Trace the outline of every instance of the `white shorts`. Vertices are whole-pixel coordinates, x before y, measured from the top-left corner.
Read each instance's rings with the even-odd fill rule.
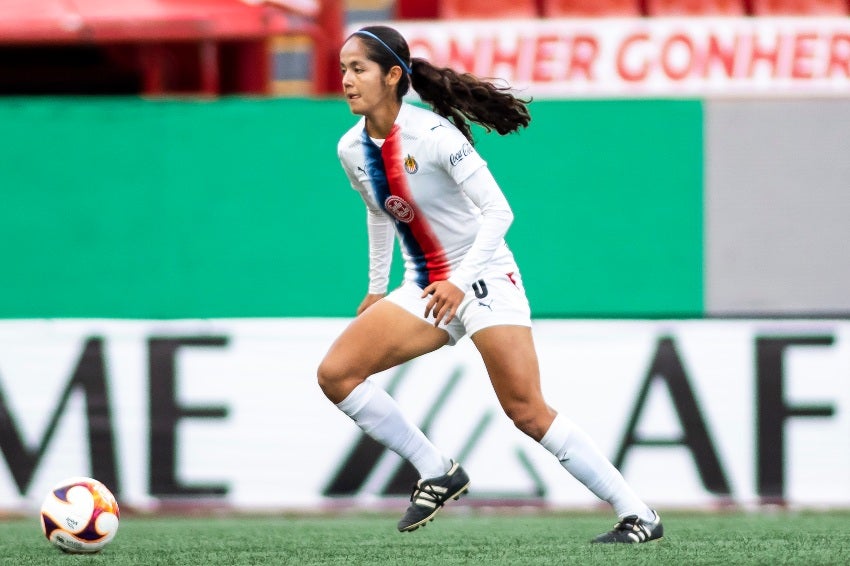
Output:
[[[448,325],[441,322],[439,328],[446,330],[449,334],[449,345],[453,345],[465,335],[472,335],[482,329],[493,326],[504,325],[516,325],[532,327],[530,308],[518,271],[507,274],[491,273],[485,275],[473,284],[471,289],[467,292],[455,316]],[[386,299],[400,306],[412,314],[433,325],[434,318],[427,319],[423,316],[430,297],[421,298],[422,289],[414,283],[405,281],[402,285],[388,294]]]

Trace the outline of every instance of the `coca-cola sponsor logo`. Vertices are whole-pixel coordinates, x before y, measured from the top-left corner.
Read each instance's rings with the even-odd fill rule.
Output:
[[[464,143],[462,147],[457,151],[451,154],[449,158],[451,165],[455,166],[467,156],[475,152],[470,143]]]

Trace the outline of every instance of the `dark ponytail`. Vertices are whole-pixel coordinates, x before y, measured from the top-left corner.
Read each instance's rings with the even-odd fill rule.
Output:
[[[398,31],[386,26],[368,26],[354,33],[365,45],[369,59],[379,64],[385,74],[395,65],[404,69],[396,90],[399,101],[411,87],[418,93],[422,101],[430,105],[434,111],[448,119],[473,143],[469,121],[482,125],[488,133],[493,130],[503,135],[511,133],[529,125],[531,118],[526,105],[531,101],[520,99],[511,94],[509,86],[498,86],[468,73],[461,74],[449,68],[438,68],[421,58],[411,59],[408,44]],[[400,63],[405,63],[412,72],[409,76]]]
[[[414,58],[412,62],[412,86],[422,100],[432,106],[435,112],[451,120],[458,129],[472,142],[472,136],[468,120],[484,127],[488,132],[494,130],[502,136],[516,131],[521,127],[527,127],[531,119],[526,105],[531,101],[516,98],[507,86],[501,87],[467,73],[460,74],[449,68],[437,68],[424,59]]]

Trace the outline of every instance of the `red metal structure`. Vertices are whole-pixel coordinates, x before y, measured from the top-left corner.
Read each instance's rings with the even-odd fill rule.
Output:
[[[521,18],[538,18],[537,0],[440,0],[438,16],[443,19],[478,19]]]
[[[639,17],[641,13],[641,0],[542,0],[542,12],[544,17]]]
[[[747,15],[747,8],[745,0],[646,0],[647,15],[652,16],[725,16],[740,17]]]
[[[75,79],[81,92],[135,91],[150,95],[177,93],[212,95],[235,93],[263,94],[269,92],[271,65],[268,44],[270,38],[288,35],[307,35],[313,40],[311,79],[316,95],[336,90],[336,53],[342,38],[343,0],[277,0],[266,2],[244,0],[5,0],[0,6],[0,91],[14,93],[17,87],[24,94],[67,90],[74,92]]]
[[[850,12],[850,1],[844,0],[751,0],[753,15],[760,16],[847,16]]]

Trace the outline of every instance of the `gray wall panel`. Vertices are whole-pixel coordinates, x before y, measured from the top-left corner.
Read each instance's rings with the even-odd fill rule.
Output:
[[[830,100],[707,101],[705,107],[705,310],[708,315],[736,314],[810,313],[814,314],[850,312],[850,100]]]

